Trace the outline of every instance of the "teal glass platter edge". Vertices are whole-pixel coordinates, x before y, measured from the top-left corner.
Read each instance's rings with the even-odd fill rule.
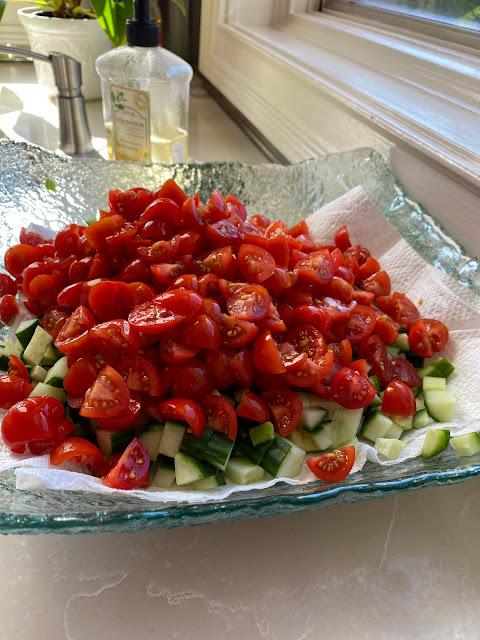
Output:
[[[427,260],[456,279],[464,286],[476,291],[480,270],[478,259],[466,256],[461,245],[453,239],[418,205],[407,198],[381,156],[371,149],[360,149],[288,166],[223,163],[142,166],[134,163],[63,158],[39,148],[21,143],[0,140],[0,249],[3,254],[8,246],[16,242],[21,227],[33,223],[58,229],[68,222],[84,222],[105,206],[109,188],[135,186],[156,187],[169,177],[176,178],[188,192],[199,191],[204,198],[213,188],[232,193],[244,200],[250,213],[258,212],[292,223],[359,184],[363,186],[381,211],[419,253]],[[367,463],[363,470],[338,484],[330,485],[318,482],[297,486],[279,484],[267,489],[235,493],[225,500],[199,504],[145,502],[124,494],[109,496],[84,492],[43,490],[33,491],[16,490],[13,472],[0,473],[0,533],[80,533],[108,531],[125,531],[216,523],[230,520],[279,515],[386,495],[430,486],[456,483],[480,475],[480,455],[463,459],[448,451],[438,458],[426,461],[414,458],[398,465],[385,467]],[[45,187],[47,177],[58,183],[54,192]]]

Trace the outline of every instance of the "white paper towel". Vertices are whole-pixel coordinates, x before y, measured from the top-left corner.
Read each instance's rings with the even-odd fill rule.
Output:
[[[480,299],[426,262],[415,252],[375,207],[362,187],[357,187],[313,214],[307,220],[313,237],[317,242],[330,243],[337,228],[342,224],[347,224],[353,244],[364,244],[390,274],[393,290],[404,292],[417,303],[423,316],[440,318],[449,326],[450,340],[445,355],[456,364],[456,372],[449,381],[449,387],[458,398],[458,407],[453,420],[448,426],[454,435],[480,429]],[[14,456],[2,443],[0,451],[0,471],[15,468],[16,484],[19,489],[33,489],[83,490],[109,494],[118,492],[103,485],[99,479],[64,468],[50,468],[47,456],[31,457]],[[156,502],[181,502],[198,503],[223,499],[234,492],[265,488],[278,483],[280,479],[271,479],[246,486],[228,485],[213,491],[191,492],[181,489],[165,491],[141,490],[129,491],[129,495]],[[383,465],[396,464],[418,455],[422,447],[426,429],[411,430],[404,438],[407,446],[396,461],[379,460],[374,447],[361,443],[352,472],[360,470],[368,459]],[[291,485],[309,483],[315,478],[306,465],[298,478],[281,480]]]

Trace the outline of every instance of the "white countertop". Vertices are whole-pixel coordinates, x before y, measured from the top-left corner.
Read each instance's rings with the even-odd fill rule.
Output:
[[[17,536],[0,537],[0,639],[97,640],[320,640],[324,638],[371,640],[475,640],[479,638],[480,558],[477,535],[480,531],[480,494],[478,481],[472,480],[459,485],[426,490],[290,516],[199,527],[128,534]],[[55,108],[37,97],[32,108],[32,71],[29,65],[0,65],[0,129],[11,136],[55,145]],[[236,159],[254,163],[265,161],[263,156],[208,96],[192,98],[191,131],[192,156],[203,160]],[[102,129],[99,103],[89,104],[90,125],[98,148],[102,148]],[[4,99],[7,88],[25,103],[23,108],[12,111]],[[41,112],[44,119],[31,116]]]

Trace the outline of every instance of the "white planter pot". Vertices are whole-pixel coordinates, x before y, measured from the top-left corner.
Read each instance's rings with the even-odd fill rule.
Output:
[[[18,10],[18,16],[27,33],[30,46],[33,51],[45,54],[52,52],[60,52],[77,59],[82,64],[83,93],[87,100],[101,98],[100,80],[95,69],[95,61],[97,57],[111,48],[111,43],[95,19],[66,19],[39,15],[40,11],[37,7],[28,7]],[[38,61],[34,61],[35,68],[38,81],[47,88],[50,95],[56,95],[56,90],[52,72],[49,64]]]

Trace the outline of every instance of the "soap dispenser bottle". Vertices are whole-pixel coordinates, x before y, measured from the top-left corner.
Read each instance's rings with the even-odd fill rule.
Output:
[[[100,56],[96,62],[96,68],[101,80],[104,118],[110,159],[139,161],[147,164],[155,162],[179,163],[188,160],[188,124],[189,90],[193,72],[189,64],[173,53],[159,46],[160,33],[158,24],[150,19],[148,0],[134,0],[134,18],[127,20],[126,33],[127,45],[116,48]]]

